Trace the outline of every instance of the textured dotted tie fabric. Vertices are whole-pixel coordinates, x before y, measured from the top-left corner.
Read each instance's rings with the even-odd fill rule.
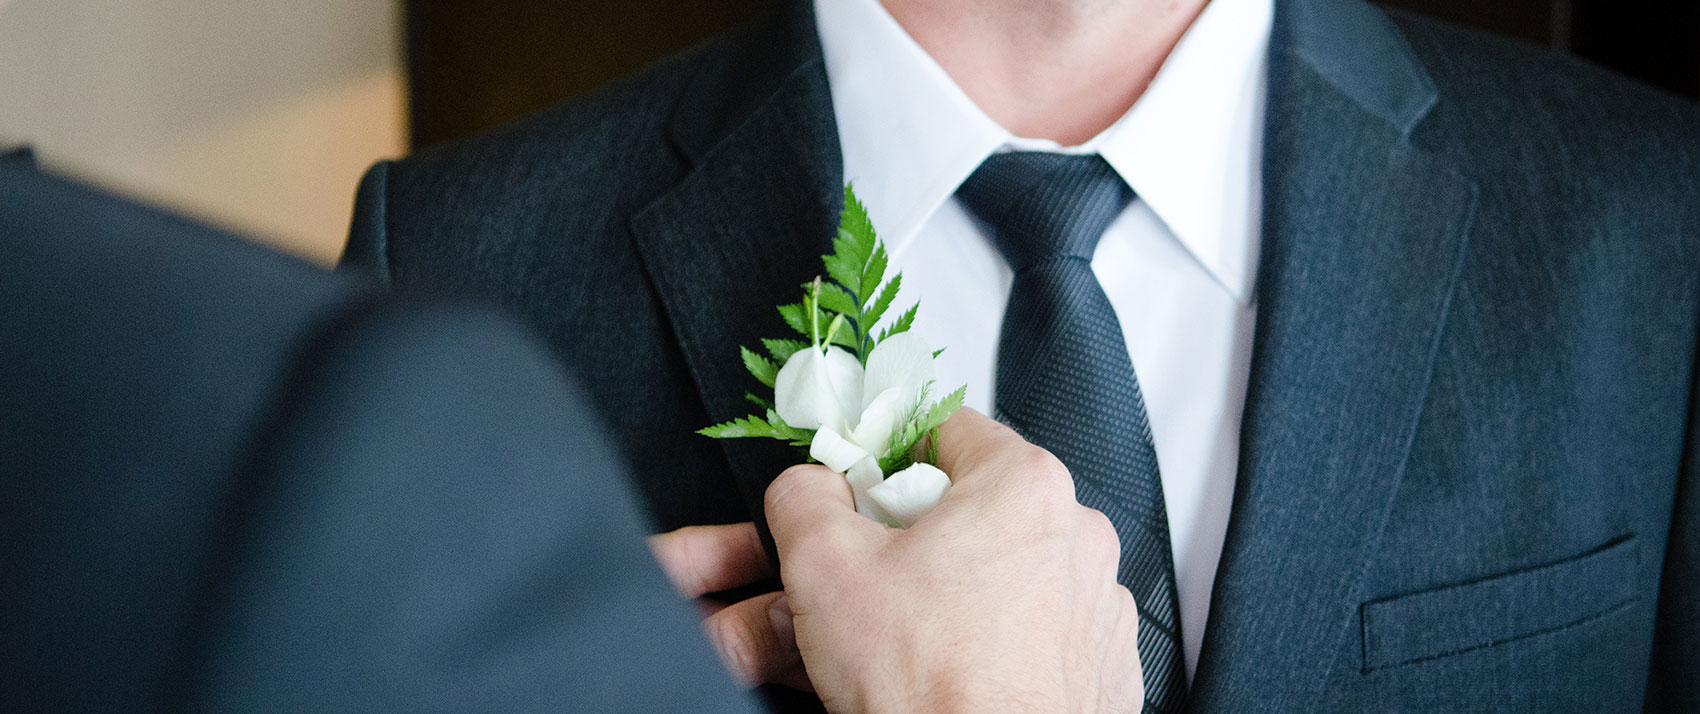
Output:
[[[1100,156],[1015,152],[990,156],[957,192],[963,206],[984,223],[1015,275],[1000,339],[994,401],[997,417],[1034,443],[1051,451],[1071,470],[1079,502],[1109,516],[1123,544],[1118,580],[1136,596],[1140,617],[1137,645],[1144,674],[1146,714],[1179,712],[1185,707],[1186,687],[1168,523],[1154,446],[1139,384],[1114,310],[1089,264],[1104,230],[1134,198],[1133,191]]]

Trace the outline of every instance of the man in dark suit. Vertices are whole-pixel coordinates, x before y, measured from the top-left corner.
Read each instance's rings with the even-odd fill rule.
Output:
[[[1570,59],[1352,0],[1277,0],[1268,29],[1259,123],[1249,309],[1241,399],[1230,398],[1228,487],[1218,512],[1217,557],[1158,559],[1150,572],[1209,566],[1201,588],[1171,574],[1154,581],[1153,603],[1180,606],[1162,663],[1181,692],[1152,704],[1155,711],[1690,711],[1700,702],[1700,438],[1695,381],[1700,292],[1700,109]],[[789,302],[829,248],[848,161],[837,74],[850,77],[822,48],[815,7],[790,1],[771,19],[709,43],[587,97],[478,137],[373,168],[363,183],[346,261],[398,286],[430,285],[492,297],[523,313],[587,379],[662,527],[762,519],[761,493],[793,456],[783,445],[694,439],[690,431],[746,412],[738,347],[778,333],[772,306]],[[1110,394],[1127,419],[1035,418],[1000,387],[997,408],[1035,432],[1147,421],[1129,366],[1093,363],[1103,349],[1071,358],[1115,380],[1074,386],[1074,394]],[[952,62],[981,46],[892,0],[893,16],[986,113],[999,114],[982,67]],[[1086,294],[1078,312],[1122,323],[1150,400],[1157,461],[1197,435],[1169,427],[1134,334],[1143,313],[1117,301],[1122,287],[1095,262],[1107,301]],[[1007,202],[1036,215],[1055,201],[997,198],[999,181],[966,181],[950,205],[968,209],[993,242],[1008,238],[994,213]],[[1004,332],[1027,332],[1024,279],[1016,260]],[[1183,470],[1165,462],[1160,483],[1153,468],[1123,470],[1145,494]],[[1173,34],[1125,51],[1163,57],[1188,47]],[[1150,457],[1149,432],[1099,443]],[[1069,145],[1116,118],[1102,122],[1059,128],[1055,143]],[[1108,94],[1165,85],[1153,66]],[[1043,3],[1041,7],[1177,7],[1188,3]],[[1164,521],[1116,516],[1125,502],[1097,501],[1116,523]],[[1162,528],[1135,524],[1122,530],[1123,546]],[[1092,23],[1032,23],[1034,36]],[[998,381],[1029,366],[1005,361],[999,345]],[[1015,109],[1006,125],[1051,126]],[[1157,208],[1163,185],[1132,183]],[[1118,345],[1095,327],[1076,342]],[[1023,4],[988,4],[977,22]],[[1093,445],[1039,443],[1091,455]]]
[[[367,285],[34,171],[23,154],[0,154],[0,441],[0,709],[8,712],[151,711],[449,711],[750,712],[753,703],[725,677],[679,598],[649,558],[621,464],[557,365],[522,328],[482,307],[378,298]],[[1041,452],[984,417],[963,412],[944,426],[950,441],[940,455],[958,482],[930,532],[892,532],[857,515],[842,477],[819,467],[796,468],[768,494],[799,617],[774,596],[724,608],[709,623],[728,665],[740,670],[785,647],[799,686],[813,684],[842,711],[986,711],[1018,700],[1045,712],[1097,713],[1141,696],[1122,670],[1137,666],[1132,595],[1114,582],[1116,540],[1098,514],[1074,503],[1072,484]],[[668,574],[691,596],[740,586],[772,573],[748,523],[743,529],[686,529],[655,540]],[[943,576],[964,590],[946,612],[916,595]],[[705,546],[730,533],[745,546]]]
[[[0,564],[0,709],[7,712],[158,711],[484,711],[753,712],[755,704],[734,687],[642,543],[643,521],[603,432],[559,367],[524,329],[486,307],[380,299],[369,286],[195,225],[25,169],[20,156],[0,164]]]

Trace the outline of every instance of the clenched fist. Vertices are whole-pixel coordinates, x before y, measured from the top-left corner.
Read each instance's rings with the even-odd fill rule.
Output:
[[[1113,527],[1102,514],[1077,504],[1070,475],[1060,462],[1007,428],[970,410],[962,410],[941,431],[940,465],[954,482],[941,504],[908,530],[891,529],[857,515],[844,476],[819,466],[797,466],[785,472],[767,489],[766,512],[779,553],[784,591],[737,603],[710,616],[709,630],[734,670],[750,681],[781,681],[814,688],[832,712],[1140,712],[1143,698],[1134,599],[1115,579],[1120,546]],[[749,524],[683,530],[655,537],[656,550],[668,571],[693,594],[755,580],[767,571]]]

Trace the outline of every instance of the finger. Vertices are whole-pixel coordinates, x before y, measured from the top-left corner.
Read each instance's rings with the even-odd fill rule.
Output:
[[[938,466],[955,482],[961,477],[974,473],[984,464],[1007,462],[1026,457],[1034,447],[1023,439],[1012,429],[969,408],[961,408],[939,428]]]
[[[777,638],[782,642],[789,642],[796,648],[794,617],[789,605],[788,597],[781,592],[781,596],[774,601],[769,608],[770,620]],[[813,693],[814,689],[805,669],[805,664],[799,655],[795,665],[766,680],[771,683],[779,684],[798,690]]]
[[[1107,688],[1110,692],[1109,701],[1126,703],[1126,711],[1135,711],[1144,700],[1143,667],[1138,651],[1138,608],[1132,595],[1126,588],[1116,585],[1111,595],[1113,601],[1112,620],[1105,654],[1102,658],[1102,672],[1132,673],[1132,676],[1116,676]]]
[[[751,686],[787,678],[802,665],[790,620],[790,610],[783,605],[784,592],[773,592],[751,598],[728,606],[704,621],[704,626],[718,654],[730,672],[742,681]]]
[[[796,666],[769,680],[769,682],[781,685],[804,692],[815,693],[812,682],[809,678],[804,664],[800,661]]]
[[[781,562],[811,539],[818,538],[846,544],[884,531],[884,527],[856,514],[849,484],[843,475],[821,466],[803,465],[789,469],[776,478],[766,491],[764,509]]]
[[[651,537],[648,542],[658,562],[678,590],[687,597],[696,597],[749,584],[774,575],[753,523],[746,522],[728,525],[688,527]]]

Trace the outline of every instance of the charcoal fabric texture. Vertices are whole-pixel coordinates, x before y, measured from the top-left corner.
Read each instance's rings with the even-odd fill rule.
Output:
[[[1269,58],[1255,336],[1233,502],[1187,707],[1188,712],[1541,711],[1700,711],[1700,433],[1694,412],[1700,269],[1700,107],[1569,57],[1354,0],[1277,0]],[[749,412],[744,393],[760,388],[737,361],[738,348],[787,333],[773,306],[795,301],[834,237],[846,177],[810,2],[789,0],[772,16],[588,95],[510,126],[373,167],[362,187],[346,264],[399,285],[487,295],[521,312],[584,377],[594,406],[611,422],[661,528],[756,519],[767,484],[801,455],[778,441],[693,439],[692,430]],[[780,711],[819,710],[807,697],[781,693]]]
[[[11,167],[17,169],[35,169],[35,159],[33,151],[29,146],[0,149],[0,167]]]
[[[641,540],[646,524],[604,433],[557,362],[530,332],[490,307],[377,296],[372,288],[250,243],[35,171],[0,165],[0,463],[0,710],[10,714],[108,712],[706,712],[751,714],[756,706],[720,665],[687,603],[677,596]]]
[[[1050,451],[1069,468],[1079,502],[1106,514],[1122,541],[1117,580],[1133,593],[1139,610],[1138,647],[1143,671],[1147,714],[1171,714],[1184,708],[1186,681],[1167,513],[1149,422],[1138,382],[1115,311],[1089,263],[1105,230],[1134,197],[1131,189],[1100,156],[1011,151],[989,157],[957,192],[966,209],[989,226],[992,239],[1013,270],[1013,286],[1000,335],[995,402],[996,416],[1037,445]]]

